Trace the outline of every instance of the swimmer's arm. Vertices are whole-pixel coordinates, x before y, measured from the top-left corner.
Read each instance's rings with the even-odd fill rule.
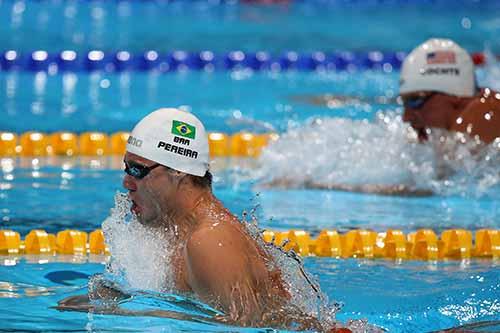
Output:
[[[187,282],[191,288],[201,300],[223,311],[227,315],[219,316],[219,320],[232,324],[247,326],[254,325],[262,318],[262,310],[253,287],[255,283],[246,265],[245,254],[236,244],[239,239],[222,239],[224,234],[213,232],[205,228],[192,234],[185,247],[185,254],[187,265]]]
[[[489,97],[472,101],[459,116],[460,122],[452,122],[450,130],[453,131],[465,133],[473,137],[477,135],[484,143],[490,143],[500,136],[500,100],[490,95]]]
[[[122,316],[129,316],[133,317],[140,316],[146,316],[153,317],[174,319],[188,321],[209,322],[223,324],[235,324],[223,316],[207,317],[166,310],[130,310],[117,307],[112,308],[108,307],[101,307],[88,304],[90,305],[86,308],[82,308],[81,306],[70,306],[62,307],[58,306],[54,308],[60,311],[92,312],[94,314],[106,314]],[[330,333],[349,333],[349,330],[338,330],[334,327],[327,331]]]
[[[214,318],[201,316],[166,310],[130,310],[121,308],[117,305],[113,307],[109,306],[95,305],[89,302],[87,297],[87,303],[83,306],[75,303],[64,306],[59,305],[53,308],[60,311],[90,312],[94,314],[106,314],[124,316],[144,316],[166,318],[191,321],[212,322],[221,322]]]
[[[174,319],[188,321],[207,322],[223,324],[239,324],[223,316],[207,317],[166,310],[130,310],[117,307],[112,308],[108,307],[100,307],[89,304],[89,307],[85,308],[78,306],[70,306],[62,307],[58,306],[53,308],[61,311],[91,312],[94,314],[104,314],[135,317],[140,316],[146,316],[153,317]],[[326,330],[322,329],[315,329],[315,331],[322,331],[330,333],[351,333],[350,330],[334,327]],[[305,326],[305,330],[315,326]],[[283,322],[279,322],[278,324],[283,324]]]
[[[361,103],[374,104],[391,104],[396,105],[400,104],[396,98],[383,96],[373,97],[375,98],[357,96],[326,94],[320,95],[295,95],[288,97],[292,102],[312,105],[319,106],[324,106],[330,108],[335,108],[342,107],[349,104],[356,105]]]
[[[411,197],[429,196],[434,195],[432,191],[424,189],[417,189],[407,185],[401,184],[393,185],[371,184],[347,185],[349,184],[327,184],[311,181],[307,181],[301,184],[297,184],[288,179],[276,179],[272,181],[264,184],[261,186],[268,188],[298,188],[303,187],[309,189],[313,189],[332,190],[352,192],[384,195],[393,196],[413,196]]]
[[[218,315],[214,319],[220,322],[241,326],[289,328],[304,330],[327,331],[317,319],[290,305],[285,306],[285,301],[282,297],[280,291],[274,290],[273,295],[268,295],[265,286],[260,285],[256,280],[268,281],[267,269],[264,264],[260,268],[258,263],[253,262],[253,270],[247,267],[247,251],[245,239],[238,234],[213,233],[208,230],[201,230],[192,234],[185,247],[185,255],[187,263],[187,282],[200,299],[224,312],[224,315]]]
[[[349,185],[340,184],[326,185],[320,183],[308,182],[306,185],[307,188],[320,189],[325,189],[343,191],[362,193],[374,194],[392,196],[407,196],[414,197],[429,196],[434,195],[432,191],[424,189],[417,189],[404,184],[390,185],[371,184]]]
[[[91,300],[101,300],[106,302],[110,304],[116,304],[120,301],[129,298],[130,296],[114,288],[107,286],[103,284],[99,284],[99,285],[95,287],[93,292],[89,294],[77,295],[68,297],[58,302],[56,309],[60,310],[87,311],[93,308],[93,305],[91,304]]]

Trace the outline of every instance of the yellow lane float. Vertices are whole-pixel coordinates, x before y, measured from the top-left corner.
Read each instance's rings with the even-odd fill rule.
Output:
[[[466,260],[472,258],[486,258],[495,260],[500,258],[500,231],[493,229],[485,229],[477,230],[473,240],[473,233],[467,230],[459,229],[444,230],[439,238],[434,231],[429,229],[421,229],[406,235],[400,230],[389,230],[379,233],[368,230],[360,229],[341,234],[334,230],[322,230],[314,240],[309,233],[303,230],[275,231],[267,230],[262,233],[262,237],[265,242],[281,247],[286,251],[293,251],[303,257],[312,256],[342,258],[363,258],[367,259],[382,258],[396,260],[402,259],[435,261],[440,260]],[[49,255],[59,254],[80,255],[92,254],[97,255],[109,255],[109,249],[105,243],[105,238],[101,229],[93,230],[89,235],[85,232],[76,230],[63,230],[54,235],[42,230],[36,229],[29,232],[23,241],[18,232],[10,230],[0,230],[0,255],[44,254]]]
[[[9,132],[0,132],[0,157],[15,156],[32,157],[55,156],[96,156],[121,155],[125,153],[127,141],[129,136],[129,132],[117,132],[110,135],[100,132],[87,132],[80,134],[65,131],[61,131],[49,134],[35,131],[29,131],[19,135]],[[245,132],[231,135],[216,132],[208,133],[209,150],[211,157],[258,157],[265,146],[279,138],[278,134],[273,133],[257,134]]]

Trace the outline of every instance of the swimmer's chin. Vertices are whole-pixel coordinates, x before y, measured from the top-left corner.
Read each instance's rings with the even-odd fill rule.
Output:
[[[429,140],[428,135],[426,128],[419,128],[421,129],[417,129],[417,133],[419,141],[419,142],[423,143]]]
[[[144,220],[144,216],[143,216],[141,207],[139,206],[134,202],[132,202],[132,206],[130,207],[130,211],[138,222],[142,225],[148,225],[147,221]]]
[[[159,228],[166,225],[165,221],[157,216],[152,218],[146,218],[143,213],[142,215],[140,212],[141,212],[139,209],[139,215],[133,212],[133,213],[138,223],[142,225],[143,226],[151,228]]]
[[[132,200],[132,206],[131,204],[130,211],[134,214],[135,214],[138,219],[139,219],[141,211],[140,207],[134,202]]]

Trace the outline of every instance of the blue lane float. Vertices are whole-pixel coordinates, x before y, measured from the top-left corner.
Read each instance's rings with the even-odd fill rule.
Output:
[[[336,52],[303,52],[289,51],[278,54],[272,54],[266,51],[248,52],[237,50],[218,54],[211,51],[190,52],[178,50],[170,52],[160,52],[153,50],[138,53],[134,53],[124,50],[116,52],[106,52],[102,50],[93,50],[78,53],[72,50],[67,50],[56,53],[51,53],[41,50],[26,53],[22,53],[15,50],[7,50],[0,53],[0,71],[28,71],[32,72],[47,71],[52,73],[63,72],[93,72],[98,71],[111,72],[134,71],[148,71],[171,72],[190,70],[195,71],[225,71],[242,70],[265,71],[310,71],[327,70],[334,71],[357,70],[376,70],[388,72],[399,70],[406,55],[406,52],[383,52],[379,51],[361,52],[340,51]],[[475,58],[479,58],[480,53],[476,53]]]
[[[299,71],[365,69],[383,69],[385,64],[394,69],[400,68],[402,58],[399,53],[387,53],[375,52],[363,53],[337,52],[329,53],[320,51],[303,53],[289,51],[278,54],[271,54],[265,51],[253,52],[246,52],[238,50],[222,54],[217,54],[211,51],[189,52],[178,50],[166,53],[150,50],[136,54],[126,51],[120,51],[111,53],[100,50],[92,50],[80,54],[75,51],[67,50],[57,53],[51,53],[41,50],[34,51],[30,53],[23,53],[13,50],[8,50],[1,53],[0,66],[1,71],[47,71],[52,68],[58,71],[86,72],[103,71],[109,72],[132,71],[149,71],[172,72],[186,70],[198,71],[203,70],[239,70],[248,69],[256,71],[284,71],[295,70]]]
[[[260,4],[269,5],[273,3],[276,5],[287,5],[291,3],[302,3],[314,5],[352,6],[368,6],[391,5],[403,5],[412,4],[425,5],[448,4],[463,5],[474,4],[475,0],[274,0],[276,1],[268,0],[115,0],[116,4],[124,1],[133,2],[141,2],[158,3],[162,5],[167,5],[172,4],[179,5],[189,5],[198,4],[215,6],[218,5],[235,5],[239,4],[252,5],[258,5]],[[87,2],[109,2],[106,0],[81,0],[82,3]],[[496,4],[498,0],[481,0],[482,3],[491,3]],[[30,0],[33,2],[49,2],[52,0]]]

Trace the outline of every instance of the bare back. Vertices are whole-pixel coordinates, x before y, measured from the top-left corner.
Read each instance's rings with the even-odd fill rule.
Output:
[[[246,229],[236,218],[220,205],[211,206],[214,210],[197,224],[197,228],[190,233],[186,242],[182,256],[185,264],[186,273],[185,275],[186,283],[199,298],[226,313],[231,321],[239,322],[248,325],[255,325],[262,320],[264,314],[269,307],[278,307],[289,298],[278,270],[272,270],[268,264],[271,259],[249,234]]]
[[[452,126],[450,130],[466,133],[473,137],[478,136],[480,140],[486,143],[490,143],[500,136],[500,93],[485,89],[479,96],[471,101],[460,115]]]

